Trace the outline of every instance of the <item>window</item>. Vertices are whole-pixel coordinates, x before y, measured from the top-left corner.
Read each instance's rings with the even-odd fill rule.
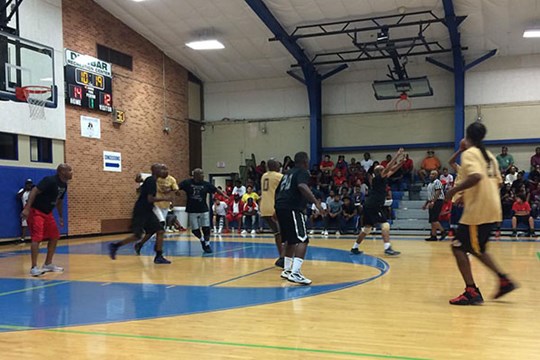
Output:
[[[0,131],[0,159],[7,160],[18,160],[18,139],[16,134],[2,133]]]
[[[51,163],[53,162],[52,155],[52,140],[46,138],[30,137],[30,160],[33,162],[40,162]]]
[[[130,70],[130,72],[133,68],[133,58],[129,55],[102,45],[97,44],[97,57],[101,60],[114,64],[115,64]]]

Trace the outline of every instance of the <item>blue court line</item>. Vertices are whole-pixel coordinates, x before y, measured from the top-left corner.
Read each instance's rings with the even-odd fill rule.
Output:
[[[270,267],[259,270],[246,274],[242,275],[226,280],[216,283],[208,285],[208,286],[212,287],[213,286],[217,286],[226,283],[230,282],[253,275],[270,270],[275,268],[275,266],[271,266],[273,267]]]

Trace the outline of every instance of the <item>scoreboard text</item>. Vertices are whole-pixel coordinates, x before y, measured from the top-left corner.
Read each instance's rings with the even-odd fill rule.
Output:
[[[112,79],[111,64],[90,56],[80,54],[67,49],[65,51],[65,62],[66,102],[72,105],[108,112],[113,112],[112,83]]]

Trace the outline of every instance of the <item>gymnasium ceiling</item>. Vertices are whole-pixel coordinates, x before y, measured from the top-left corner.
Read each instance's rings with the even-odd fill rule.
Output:
[[[146,0],[139,2],[131,0],[93,0],[98,4],[153,43],[172,58],[193,72],[205,82],[220,82],[283,77],[295,60],[279,42],[268,42],[273,35],[244,0]],[[466,58],[471,60],[493,49],[499,50],[496,56],[528,55],[540,53],[540,39],[524,39],[522,35],[525,28],[540,23],[540,0],[454,0],[455,13],[459,16],[466,15],[467,19],[461,24],[462,46],[467,46]],[[332,21],[346,20],[424,10],[432,10],[438,17],[444,17],[441,0],[263,0],[269,9],[290,34],[296,26]],[[351,40],[346,36],[342,35],[298,40],[309,58],[316,53],[347,49],[352,49]],[[212,51],[196,51],[186,47],[185,44],[210,31],[225,45],[225,49]],[[448,31],[442,24],[429,26],[425,37],[439,41],[445,48],[450,46]],[[362,61],[350,64],[352,70],[385,69],[390,60]],[[433,56],[451,65],[449,54]],[[390,36],[403,37],[399,30],[390,30]],[[423,62],[425,57],[418,57],[414,61]],[[362,36],[376,37],[376,32]]]

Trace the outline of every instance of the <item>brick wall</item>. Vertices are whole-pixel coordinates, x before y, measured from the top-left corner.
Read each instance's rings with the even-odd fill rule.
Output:
[[[69,191],[69,235],[101,233],[102,221],[130,218],[136,196],[134,178],[137,172],[149,172],[150,165],[155,162],[167,163],[170,173],[179,180],[188,176],[189,154],[187,111],[187,71],[162,53],[158,48],[132,30],[91,0],[63,0],[63,26],[64,46],[77,52],[97,57],[96,43],[101,44],[133,56],[133,72],[113,64],[113,99],[115,107],[126,111],[126,123],[113,126],[111,114],[66,105],[66,161],[73,166],[74,175]],[[101,140],[80,137],[80,115],[96,117],[101,120]],[[122,152],[122,173],[103,172],[103,150]],[[163,133],[165,112],[175,120],[169,120],[170,134]],[[163,84],[163,68],[165,68],[165,90]]]

